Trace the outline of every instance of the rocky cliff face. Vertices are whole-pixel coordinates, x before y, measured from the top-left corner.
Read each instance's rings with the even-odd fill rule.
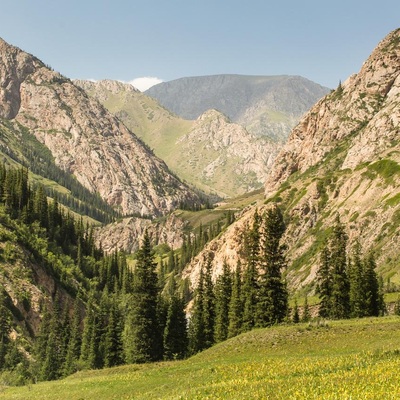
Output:
[[[95,100],[87,96],[85,92],[60,74],[49,69],[39,60],[0,40],[0,116],[22,125],[51,151],[57,165],[75,176],[79,182],[91,191],[97,193],[109,203],[125,214],[136,213],[150,215],[158,215],[167,213],[182,203],[188,203],[200,201],[191,191],[170,173],[165,163],[153,155],[151,151],[130,131],[122,123]]]
[[[395,31],[386,37],[377,47],[362,67],[358,74],[352,76],[332,93],[321,100],[309,111],[294,129],[286,145],[277,159],[274,167],[266,183],[266,196],[271,193],[294,172],[302,172],[324,160],[324,157],[345,139],[349,141],[347,154],[344,162],[340,164],[340,169],[354,168],[363,162],[370,162],[375,160],[380,152],[392,147],[393,141],[398,141],[399,127],[399,114],[398,101],[400,64],[399,60],[400,48],[398,41],[400,31]]]
[[[184,234],[184,230],[189,224],[173,214],[171,214],[163,220],[155,221],[134,217],[126,218],[120,221],[102,227],[95,230],[95,239],[97,246],[101,247],[106,253],[110,253],[116,250],[123,251],[127,253],[132,253],[138,250],[144,236],[144,232],[147,231],[154,246],[161,244],[166,244],[172,249],[177,249],[182,246]]]
[[[278,156],[266,182],[265,191],[267,202],[277,202],[283,210],[288,223],[285,238],[288,248],[289,269],[287,276],[290,287],[294,290],[304,285],[313,283],[318,266],[321,243],[328,236],[335,219],[338,214],[349,236],[349,247],[359,240],[364,252],[374,251],[380,273],[398,283],[400,277],[400,182],[400,29],[388,35],[376,48],[357,74],[351,77],[334,91],[318,102],[304,117],[292,132],[287,144]],[[210,243],[205,251],[214,253],[214,269],[218,272],[225,256],[233,269],[237,259],[237,237],[245,222],[239,220],[221,237]],[[185,271],[195,283],[204,254],[198,257]]]
[[[186,171],[196,177],[198,181],[212,188],[222,195],[237,195],[257,189],[266,177],[279,148],[280,147],[266,139],[250,133],[240,125],[232,123],[227,117],[215,110],[209,110],[200,116],[194,123],[190,132],[179,139],[177,143],[181,155],[177,161],[181,169]]]

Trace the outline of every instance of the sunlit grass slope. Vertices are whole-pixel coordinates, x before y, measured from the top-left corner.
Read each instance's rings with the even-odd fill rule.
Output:
[[[275,399],[392,399],[400,397],[398,374],[400,366],[400,317],[385,317],[333,322],[319,325],[315,323],[256,330],[231,339],[185,361],[140,365],[133,365],[98,371],[81,372],[61,381],[40,384],[19,388],[1,388],[0,399],[49,399],[65,400],[92,399]]]

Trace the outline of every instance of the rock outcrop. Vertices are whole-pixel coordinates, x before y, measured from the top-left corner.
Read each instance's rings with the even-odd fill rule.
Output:
[[[144,236],[144,232],[147,231],[151,239],[152,245],[156,246],[162,244],[168,245],[172,249],[177,249],[182,246],[184,234],[184,230],[187,226],[187,222],[181,219],[173,213],[161,220],[152,221],[148,219],[134,217],[126,218],[116,222],[95,230],[95,240],[97,245],[103,249],[106,253],[110,253],[116,250],[123,251],[127,253],[133,253],[138,249]]]

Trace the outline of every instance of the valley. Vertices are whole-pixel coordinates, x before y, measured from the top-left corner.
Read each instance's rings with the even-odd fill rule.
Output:
[[[163,398],[285,398],[338,398],[385,398],[397,396],[396,373],[399,364],[400,220],[400,29],[385,36],[358,71],[331,91],[301,77],[283,75],[274,77],[227,75],[185,78],[161,83],[142,93],[128,84],[108,79],[97,82],[68,79],[28,53],[0,40],[0,399]]]

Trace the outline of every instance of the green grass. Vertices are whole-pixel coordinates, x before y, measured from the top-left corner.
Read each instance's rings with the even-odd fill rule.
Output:
[[[354,399],[390,399],[399,398],[398,372],[400,365],[400,317],[386,317],[332,322],[325,324],[303,324],[255,330],[222,343],[185,361],[167,362],[143,365],[132,365],[97,371],[80,372],[61,381],[41,383],[27,387],[0,389],[0,399],[82,400],[123,399]]]

